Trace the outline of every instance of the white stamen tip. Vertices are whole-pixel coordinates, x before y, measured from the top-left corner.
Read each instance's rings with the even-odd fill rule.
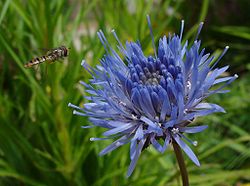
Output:
[[[75,110],[73,110],[73,115],[76,115],[77,113],[77,111]]]
[[[122,144],[119,142],[118,142],[114,145],[119,146]]]
[[[137,116],[136,116],[132,114],[132,118],[133,120],[137,120],[138,119]]]
[[[196,142],[195,140],[193,143],[194,146],[197,146],[198,144],[197,140]]]
[[[81,65],[84,66],[86,62],[85,60],[82,60]]]
[[[155,120],[159,121],[159,117],[157,116],[155,116]]]
[[[182,40],[182,37],[184,29],[184,20],[181,20],[181,25],[180,36],[180,40]]]
[[[112,29],[111,31],[112,33],[115,32],[115,29]]]
[[[70,103],[68,103],[68,107],[71,107],[73,105]]]
[[[229,49],[229,46],[224,47],[227,49]]]
[[[234,77],[238,78],[239,77],[236,73],[234,76]]]
[[[175,134],[179,133],[179,129],[178,128],[174,128],[170,131],[174,134]]]
[[[90,140],[90,141],[94,141],[95,138],[91,137]]]

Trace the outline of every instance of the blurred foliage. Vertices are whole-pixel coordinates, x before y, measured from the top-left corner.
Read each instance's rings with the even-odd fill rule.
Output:
[[[172,149],[161,155],[151,148],[143,152],[135,171],[129,179],[124,178],[129,164],[129,152],[128,145],[103,157],[98,157],[98,152],[110,142],[94,143],[89,142],[90,137],[102,135],[100,129],[81,129],[80,125],[86,125],[87,119],[73,116],[71,109],[67,107],[68,101],[82,106],[84,90],[78,84],[79,79],[87,81],[89,76],[80,66],[81,59],[86,59],[91,65],[95,65],[104,54],[104,50],[97,38],[96,30],[103,29],[111,43],[116,44],[109,31],[114,28],[122,42],[139,39],[147,55],[152,52],[146,18],[146,14],[150,14],[156,39],[169,32],[179,32],[180,19],[185,19],[185,39],[192,40],[195,36],[197,27],[200,21],[205,21],[204,28],[200,36],[208,52],[214,51],[217,55],[226,45],[230,45],[230,50],[219,65],[230,64],[232,73],[238,73],[240,77],[229,87],[231,94],[213,96],[209,101],[220,104],[227,110],[228,114],[217,114],[198,119],[196,123],[204,123],[210,125],[209,129],[198,135],[190,137],[200,142],[194,149],[202,164],[200,168],[195,166],[187,159],[191,185],[245,185],[250,182],[250,124],[249,112],[250,108],[249,94],[250,90],[250,51],[250,27],[249,22],[250,0],[206,0],[202,1],[182,0],[107,1],[95,0],[68,0],[54,1],[44,0],[40,1],[32,0],[6,0],[0,2],[0,176],[0,185],[32,185],[37,186],[72,185],[105,185],[109,186],[116,185],[154,185],[158,186],[169,185],[180,185],[180,177]],[[56,62],[52,64],[42,64],[37,68],[25,69],[23,65],[32,58],[44,54],[40,49],[57,47],[63,44],[71,47],[69,57],[61,62]]]

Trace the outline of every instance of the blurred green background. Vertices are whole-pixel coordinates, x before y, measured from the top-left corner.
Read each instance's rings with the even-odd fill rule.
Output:
[[[132,176],[126,180],[125,176],[129,163],[129,144],[103,157],[98,156],[99,151],[112,142],[90,142],[88,138],[100,136],[103,131],[97,128],[91,129],[81,129],[81,125],[86,125],[88,119],[81,117],[73,116],[72,109],[66,106],[70,102],[80,106],[84,101],[82,95],[84,91],[78,82],[82,80],[86,81],[90,76],[80,65],[82,59],[86,59],[89,64],[96,65],[105,52],[96,34],[97,29],[102,29],[111,43],[115,44],[110,32],[114,28],[122,42],[139,39],[146,54],[152,53],[152,46],[145,15],[150,14],[154,34],[157,40],[161,36],[170,32],[179,33],[181,19],[185,20],[184,39],[193,40],[195,36],[199,22],[204,20],[205,24],[201,33],[202,45],[208,51],[218,55],[227,44],[231,47],[218,66],[230,65],[230,74],[238,73],[239,78],[228,87],[230,94],[212,96],[209,101],[219,104],[226,109],[227,114],[216,114],[196,120],[197,124],[206,124],[210,127],[200,134],[189,137],[199,142],[198,147],[192,147],[203,166],[197,167],[185,156],[189,173],[191,185],[245,186],[250,184],[250,119],[249,115],[250,105],[250,71],[250,0],[205,0],[201,1],[185,0],[146,0],[138,1],[120,0],[114,1],[88,0],[41,0],[0,0],[0,185],[7,186],[87,186],[91,185],[100,186],[156,186],[177,185],[181,184],[178,168],[172,149],[167,150],[164,154],[160,154],[150,147],[143,152]],[[37,68],[25,69],[23,65],[31,59],[44,54],[43,48],[53,48],[63,45],[71,47],[69,57],[61,62],[56,62],[52,64],[42,64]]]

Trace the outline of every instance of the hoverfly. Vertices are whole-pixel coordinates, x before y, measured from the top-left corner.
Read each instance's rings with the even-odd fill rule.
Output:
[[[47,62],[52,63],[56,61],[56,60],[63,59],[63,58],[68,56],[69,54],[69,49],[71,49],[64,46],[60,46],[60,47],[49,50],[46,55],[42,55],[44,56],[34,58],[24,65],[25,68],[30,68],[34,66],[47,61]]]

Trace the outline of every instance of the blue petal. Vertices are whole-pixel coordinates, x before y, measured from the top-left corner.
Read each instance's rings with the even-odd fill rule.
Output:
[[[160,103],[157,93],[153,91],[152,93],[151,91],[151,99],[155,110],[158,112],[160,111]]]
[[[191,133],[196,133],[200,132],[204,130],[208,127],[206,124],[205,126],[201,126],[191,127],[181,127],[179,128],[180,132]]]
[[[164,128],[167,129],[174,126],[176,124],[177,120],[178,119],[172,119],[174,120],[170,120],[164,123],[162,124],[164,124]]]
[[[203,86],[203,88],[205,92],[213,85],[216,78],[228,69],[229,66],[225,66],[225,67],[218,69],[216,69],[209,74],[205,80]]]
[[[136,152],[137,140],[131,140],[130,147],[130,158],[131,160],[134,159]]]
[[[140,103],[139,100],[140,94],[137,88],[133,88],[132,91],[131,99],[133,104],[134,104],[136,108],[141,109]]]
[[[84,116],[89,116],[85,113],[79,112],[75,110],[73,110],[73,114],[75,115]]]
[[[136,152],[129,166],[127,173],[127,177],[129,177],[132,173],[134,169],[138,159],[141,153],[141,151],[143,147],[146,140],[144,139],[140,141],[137,148],[136,147]]]
[[[75,105],[71,103],[68,103],[68,107],[74,108],[75,109],[82,110],[82,108]]]
[[[197,117],[209,115],[215,112],[220,112],[212,109],[209,110],[203,110],[197,111],[193,114],[196,115],[193,117]]]
[[[182,94],[180,93],[178,93],[178,117],[180,120],[183,116],[184,112],[184,98]]]
[[[170,115],[171,111],[171,107],[169,99],[167,94],[164,95],[166,96],[162,96],[160,97],[163,101],[164,99],[162,106],[160,114],[160,119],[161,121],[165,121],[166,115]]]
[[[216,104],[208,103],[200,103],[194,107],[197,109],[209,109],[214,111],[215,112],[221,112],[225,113],[225,110],[220,106]]]
[[[177,108],[177,106],[173,106],[171,111],[170,120],[174,120],[177,119],[178,106]]]
[[[125,136],[123,136],[108,146],[99,153],[100,156],[104,155],[110,152],[123,145],[129,142],[130,140],[129,136],[127,135]]]
[[[199,161],[196,156],[193,152],[190,147],[183,142],[178,135],[174,135],[174,137],[173,135],[174,139],[177,143],[188,156],[197,166],[201,166],[200,165]]]
[[[121,121],[111,120],[112,121],[107,121],[107,122],[109,126],[114,128],[115,126],[115,128],[127,125],[129,123]]]
[[[149,117],[150,117],[154,118],[156,114],[156,113],[153,106],[150,95],[147,89],[145,88],[141,88],[139,92],[140,92],[139,101],[141,108],[147,115]]]
[[[133,140],[139,140],[143,139],[144,136],[143,131],[143,125],[142,124],[140,125],[139,126],[137,129],[133,138]]]
[[[165,151],[167,148],[170,141],[170,138],[168,134],[164,141],[164,143],[162,149],[162,153],[165,152]]]
[[[229,77],[219,78],[214,81],[213,85],[223,82],[228,81],[233,77],[231,76]]]
[[[161,132],[161,128],[155,123],[153,122],[149,119],[144,116],[141,116],[140,120],[143,121],[155,130],[159,132]]]
[[[236,73],[233,77],[231,77],[229,81],[228,81],[223,85],[217,89],[209,92],[207,95],[208,96],[212,94],[218,93],[218,92],[222,91],[223,88],[232,82],[239,77],[238,76]]]
[[[120,132],[122,132],[135,126],[134,124],[130,123],[126,124],[120,126],[107,131],[103,133],[104,136],[108,136],[119,133]]]
[[[155,149],[161,153],[165,152],[163,150],[163,146],[155,139],[155,135],[150,137],[150,141]],[[165,146],[164,148],[166,148]]]

